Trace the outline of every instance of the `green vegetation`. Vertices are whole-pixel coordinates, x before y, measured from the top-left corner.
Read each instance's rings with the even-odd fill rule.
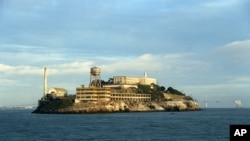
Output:
[[[151,85],[146,85],[140,84],[136,85],[138,86],[137,90],[136,88],[130,88],[131,91],[136,93],[140,93],[151,94],[151,100],[154,101],[163,101],[165,100],[164,93],[167,93],[175,95],[184,96],[184,99],[189,100],[193,100],[191,96],[186,96],[185,93],[182,92],[178,90],[173,88],[174,87],[168,87],[166,90],[166,87],[157,85],[152,83]],[[111,84],[113,84],[113,78],[109,78],[109,80],[107,81],[102,80],[102,85]],[[112,88],[115,89],[117,90],[115,91],[120,91],[117,89],[123,89],[121,88]]]
[[[185,96],[185,94],[171,87],[167,87],[169,88],[165,91],[168,93],[179,95]]]
[[[148,85],[144,85],[138,84],[138,89],[143,93],[150,93],[151,91],[151,87]]]
[[[178,90],[171,87],[168,87],[166,91],[166,88],[163,86],[161,86],[154,84],[149,85],[151,86],[147,85],[143,85],[139,84],[138,87],[138,92],[141,93],[146,93],[151,94],[151,97],[152,101],[163,101],[165,100],[164,93],[167,93],[175,95],[184,96],[184,99],[187,100],[192,100],[194,99],[190,96],[186,96],[185,93],[183,93]]]
[[[144,85],[138,84],[138,92],[141,93],[151,94],[151,100],[154,101],[160,101],[164,100],[164,91],[160,90],[163,88],[155,84],[148,85]]]
[[[41,111],[46,113],[49,112],[55,112],[62,108],[66,108],[72,106],[74,102],[74,98],[72,97],[62,97],[64,98],[59,98],[61,99],[57,98],[55,99],[51,98],[46,101],[39,101],[41,102],[39,107],[36,109],[38,109],[40,110],[36,112],[38,112]]]
[[[151,105],[153,104],[147,106],[149,107],[149,108],[153,110],[156,109],[155,105]]]
[[[109,78],[109,80],[107,81],[101,80],[102,87],[104,85],[110,84],[113,84],[113,78]]]
[[[183,98],[186,100],[193,100],[193,98],[191,96],[187,96]]]

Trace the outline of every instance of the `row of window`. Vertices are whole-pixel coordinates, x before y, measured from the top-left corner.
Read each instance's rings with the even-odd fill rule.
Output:
[[[108,96],[77,96],[77,99],[90,98],[90,99],[99,98],[111,98]]]
[[[111,98],[111,100],[116,100],[114,101],[118,100],[119,102],[119,100],[132,101],[149,101],[152,99],[150,98]]]
[[[123,93],[125,94],[111,94],[112,97],[151,97],[151,95],[149,94],[127,94]]]

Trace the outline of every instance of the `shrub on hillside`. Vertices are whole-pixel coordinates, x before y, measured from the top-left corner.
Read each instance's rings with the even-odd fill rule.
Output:
[[[179,91],[178,90],[171,87],[167,87],[169,88],[165,91],[168,93],[179,95],[185,96],[185,94]]]

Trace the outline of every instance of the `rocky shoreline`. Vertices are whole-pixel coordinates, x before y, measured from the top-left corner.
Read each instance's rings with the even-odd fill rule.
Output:
[[[72,105],[63,107],[64,106],[60,106],[53,108],[51,108],[51,106],[46,105],[38,107],[37,108],[33,113],[37,113],[58,114],[74,114],[95,113],[106,113],[127,112],[154,112],[175,111],[194,111],[201,110],[200,106],[199,105],[196,101],[192,100],[181,100],[177,101],[158,101],[160,102],[152,101],[145,102],[139,101],[113,101],[103,102],[103,101],[92,103],[94,102],[78,103],[72,103]]]

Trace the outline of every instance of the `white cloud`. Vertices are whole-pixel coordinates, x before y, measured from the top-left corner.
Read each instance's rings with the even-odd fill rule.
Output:
[[[221,50],[234,55],[242,55],[240,56],[244,55],[244,57],[249,53],[250,49],[250,40],[244,40],[240,41],[237,41],[227,44],[219,49],[221,49]]]
[[[162,57],[163,63],[164,61],[165,68],[168,68],[169,70],[168,72],[182,73],[186,73],[190,71],[194,71],[198,69],[201,71],[202,70],[204,70],[199,66],[203,66],[203,69],[206,65],[203,64],[202,61],[197,60],[193,59],[196,57],[196,54],[188,53],[184,53],[180,54],[180,53],[178,54],[167,54]]]
[[[78,62],[77,60],[77,62],[73,62],[69,63],[61,64],[55,66],[51,66],[51,69],[49,65],[48,69],[48,73],[52,75],[56,75],[73,74],[78,74],[85,73],[89,72],[89,70],[92,66],[93,68],[93,62],[89,61]]]
[[[76,73],[78,74],[80,73],[89,71],[89,69],[93,63],[88,61],[86,62],[76,62],[61,64],[54,66],[46,66],[48,69],[48,74],[51,75],[55,75],[72,74]],[[43,73],[43,69],[42,67],[23,65],[17,66],[13,66],[4,64],[0,64],[0,72],[5,74],[8,75],[42,75]]]
[[[209,8],[216,8],[229,7],[234,6],[240,3],[244,2],[244,0],[212,0],[208,1],[205,1],[202,5]]]
[[[17,84],[18,82],[19,84],[19,81],[10,79],[2,78],[0,78],[0,82],[1,86],[12,86]]]
[[[233,78],[230,82],[234,84],[249,84],[250,86],[250,77],[249,76],[245,76],[245,77],[240,76],[238,77]]]
[[[75,61],[67,63],[59,64],[48,64],[47,66],[43,66],[48,68],[48,75],[78,74],[85,73],[89,73],[89,69],[94,66],[98,66],[105,72],[111,73],[120,71],[124,73],[127,72],[142,72],[146,71],[161,72],[169,73],[170,72],[177,72],[181,73],[192,70],[202,63],[198,61],[194,61],[188,57],[193,56],[189,54],[168,54],[162,55],[144,54],[138,57],[130,58],[132,57],[127,58],[123,58],[105,57],[95,58],[95,61],[91,60],[91,59],[83,61]],[[16,66],[12,65],[0,64],[0,72],[9,75],[21,75],[26,74],[43,75],[43,67],[28,65],[18,65]]]
[[[198,60],[196,54],[185,53],[181,54],[182,53],[175,54],[164,54],[160,55],[150,54],[144,54],[140,56],[131,58],[132,57],[127,58],[101,57],[91,61],[91,59],[83,61],[77,61],[66,63],[56,64],[50,64],[46,67],[48,68],[49,82],[49,86],[62,86],[74,93],[75,88],[83,82],[87,85],[89,76],[90,68],[96,66],[101,68],[102,72],[102,76],[107,76],[111,77],[114,75],[131,75],[135,76],[146,71],[148,72],[150,77],[155,77],[161,83],[159,84],[167,87],[172,86],[183,91],[189,95],[190,94],[195,98],[199,98],[206,94],[216,98],[217,94],[227,94],[236,97],[235,92],[243,93],[243,94],[247,93],[247,89],[250,79],[241,75],[237,76],[220,76],[214,75],[214,77],[210,77],[213,70],[209,65],[204,62],[206,60]],[[0,64],[0,72],[2,75],[0,82],[5,85],[5,93],[7,92],[8,88],[18,84],[20,91],[26,91],[27,87],[32,87],[35,89],[31,92],[36,92],[39,94],[34,98],[40,97],[39,93],[42,91],[42,77],[40,77],[43,73],[43,67],[23,65],[17,66],[8,65],[4,64]],[[24,83],[24,86],[20,86],[20,82]],[[227,79],[221,82],[221,79],[225,79],[226,77]],[[8,92],[12,94],[12,91]]]
[[[151,54],[145,54],[135,58],[122,58],[110,60],[109,62],[103,62],[103,65],[100,65],[101,68],[107,72],[115,72],[120,71],[124,72],[129,71],[133,71],[138,72],[136,71],[141,71],[143,72],[148,70],[151,71],[156,71],[160,69],[161,67],[161,63],[158,58],[158,56],[155,56]]]
[[[13,66],[2,64],[0,64],[0,72],[8,75],[14,75],[12,74],[16,75],[29,74],[42,74],[41,69],[37,67],[27,66]]]
[[[216,51],[218,52],[220,56],[224,57],[235,63],[247,63],[247,65],[250,61],[250,54],[249,56],[250,48],[250,40],[243,40],[241,41],[237,41],[227,44],[222,47],[221,47]]]
[[[37,46],[28,45],[22,44],[0,44],[1,50],[0,54],[0,58],[2,61],[3,62],[11,62],[11,64],[16,65],[21,65],[19,64],[26,65],[33,65],[35,64],[36,66],[48,63],[52,63],[65,60],[65,58],[62,53],[61,49],[58,51],[55,50],[57,49],[50,49],[49,47]]]

